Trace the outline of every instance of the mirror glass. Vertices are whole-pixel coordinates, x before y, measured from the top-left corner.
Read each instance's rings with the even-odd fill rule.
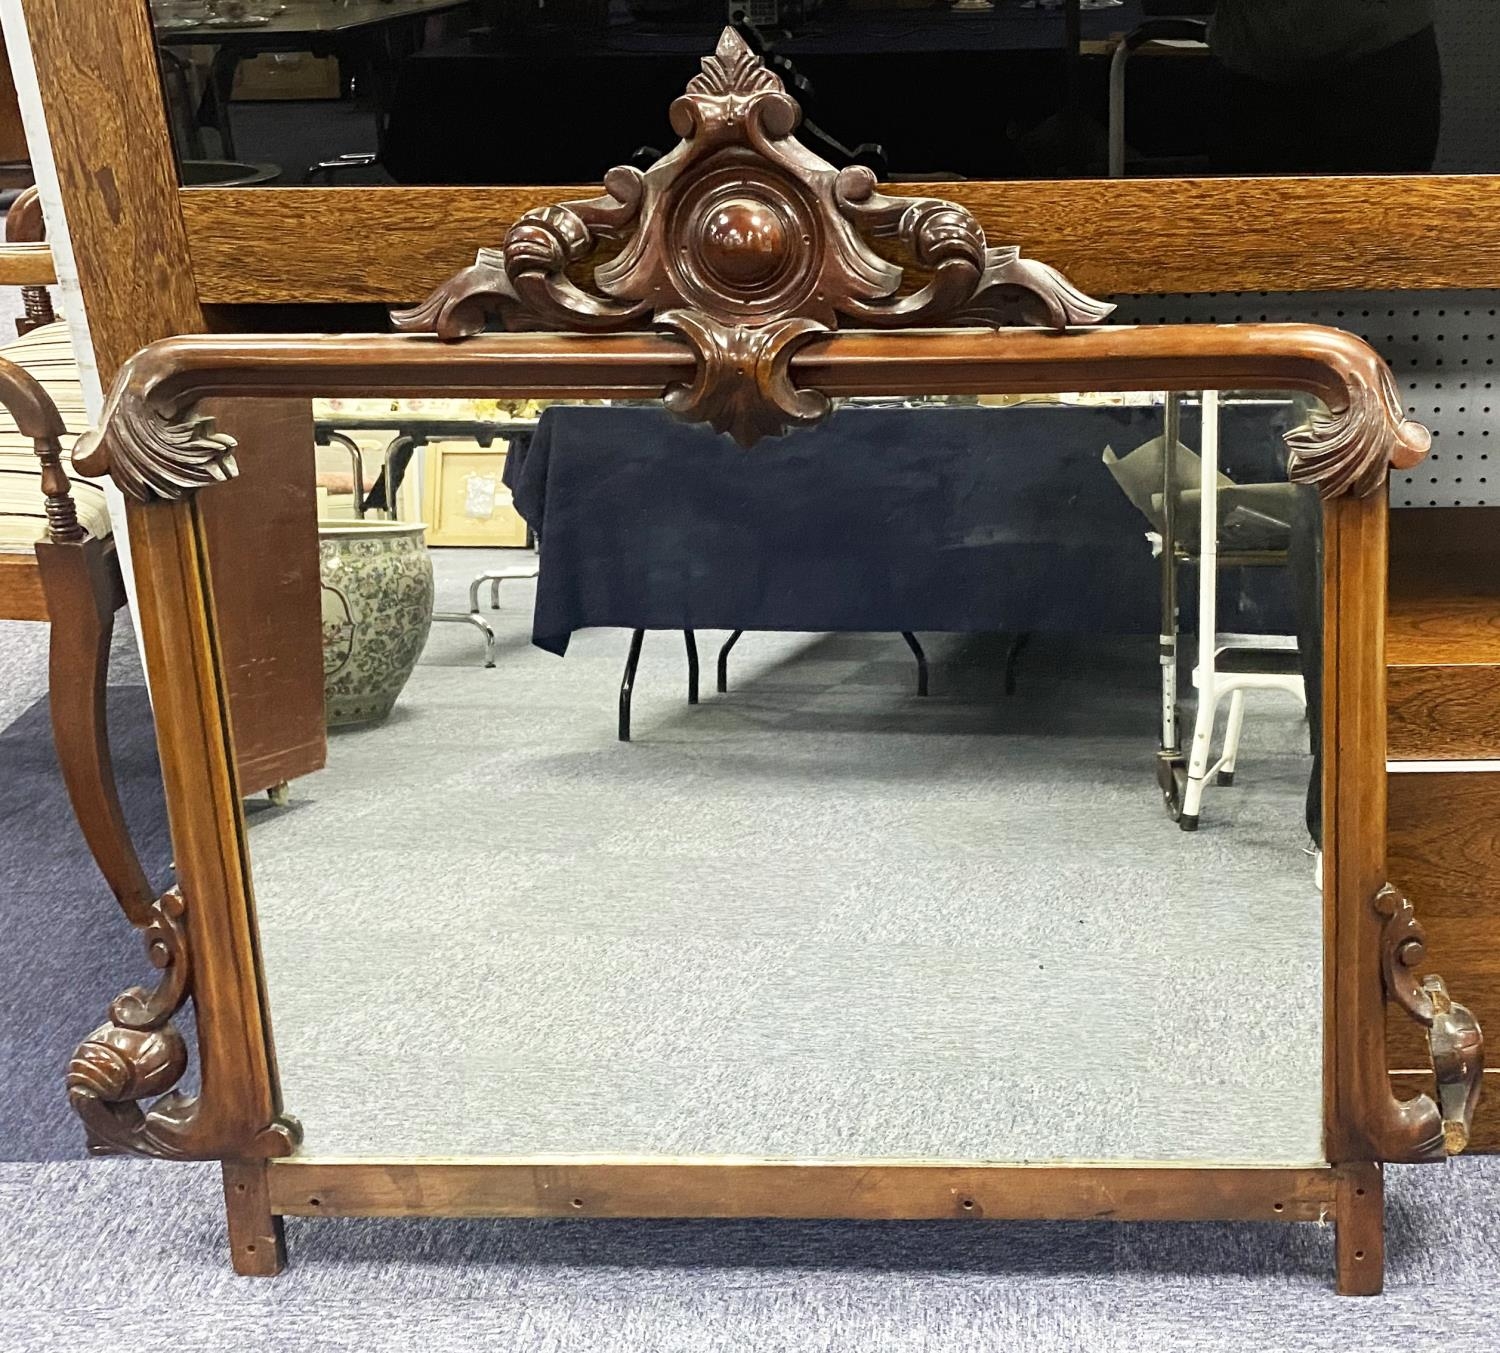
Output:
[[[166,100],[185,184],[594,184],[616,163],[647,164],[676,144],[667,111],[729,21],[771,58],[808,115],[801,139],[837,166],[865,162],[888,181],[1255,174],[1496,173],[1500,166],[1494,127],[1500,92],[1490,55],[1500,43],[1500,10],[1459,0],[1300,4],[1269,0],[987,0],[925,5],[902,0],[589,0],[152,0]]]
[[[1282,434],[1307,416],[1302,397],[1226,395],[1218,402],[1141,393],[842,403],[827,423],[745,449],[650,406],[348,400],[316,403],[297,482],[271,486],[319,526],[320,593],[284,594],[285,612],[318,606],[329,735],[325,767],[246,804],[262,948],[286,1107],[306,1125],[305,1153],[321,1157],[599,1155],[847,1160],[1316,1162],[1321,1159],[1323,953],[1318,762],[1322,509],[1314,494],[1287,485]],[[255,407],[241,404],[219,420],[248,438]],[[252,489],[257,461],[246,454],[233,492]],[[216,591],[236,561],[211,560]]]

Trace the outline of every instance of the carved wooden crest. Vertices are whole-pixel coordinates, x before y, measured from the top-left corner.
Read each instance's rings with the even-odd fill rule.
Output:
[[[700,363],[698,379],[668,392],[667,403],[680,415],[730,433],[742,444],[826,417],[830,405],[824,395],[792,386],[789,359],[803,342],[846,323],[861,329],[994,324],[1020,319],[1057,328],[1099,323],[1115,308],[1084,295],[1053,268],[1021,257],[1017,247],[990,247],[975,217],[954,202],[883,196],[868,168],[836,169],[798,143],[801,108],[732,28],[670,111],[681,144],[645,172],[621,166],[605,175],[603,197],[531,210],[513,224],[500,250],[482,250],[476,263],[441,286],[424,304],[393,316],[396,328],[455,340],[478,333],[493,319],[508,327],[600,332],[666,326],[688,339]],[[882,241],[907,267],[877,252],[870,241]],[[574,279],[592,261],[590,290]]]

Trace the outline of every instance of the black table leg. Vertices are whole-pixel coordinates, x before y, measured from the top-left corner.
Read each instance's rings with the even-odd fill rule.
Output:
[[[719,693],[727,693],[728,656],[742,635],[743,630],[735,630],[720,649],[717,665],[717,689]]]
[[[914,633],[910,632],[902,632],[905,640],[916,660],[918,672],[917,695],[925,698],[928,694],[928,669],[925,654]]]
[[[688,666],[688,704],[693,705],[699,704],[699,659],[694,630],[684,630],[684,635]]]
[[[645,632],[644,628],[633,631],[619,695],[618,740],[628,743],[631,739],[631,701],[633,686]]]

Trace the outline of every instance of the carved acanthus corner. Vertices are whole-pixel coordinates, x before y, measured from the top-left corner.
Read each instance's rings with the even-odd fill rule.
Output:
[[[1345,407],[1314,415],[1307,424],[1286,435],[1286,442],[1290,451],[1289,476],[1295,482],[1314,485],[1325,500],[1344,495],[1366,496],[1384,490],[1390,470],[1407,470],[1424,460],[1431,447],[1431,433],[1420,424],[1408,419],[1392,373],[1386,364],[1366,348],[1368,370],[1351,370]]]
[[[690,341],[701,366],[693,384],[667,401],[678,413],[728,432],[744,445],[826,415],[830,405],[822,395],[791,390],[788,343],[847,323],[860,328],[989,325],[1018,320],[1059,328],[1100,323],[1115,307],[1085,296],[1051,267],[1022,258],[1015,247],[991,248],[973,214],[953,202],[885,196],[864,167],[837,170],[795,139],[802,112],[776,76],[731,28],[670,110],[680,144],[645,172],[623,166],[608,173],[601,197],[528,211],[511,227],[500,250],[482,250],[475,265],[447,281],[419,307],[393,315],[396,329],[456,340],[479,333],[491,320],[510,328],[595,332],[668,327]],[[721,392],[716,381],[743,368],[746,384]],[[591,289],[575,281],[593,263]],[[871,246],[883,240],[895,262]]]
[[[195,1147],[193,1130],[199,1099],[176,1089],[188,1067],[188,1049],[181,1032],[170,1022],[190,996],[192,971],[184,918],[186,907],[181,894],[173,889],[154,902],[142,930],[149,959],[163,975],[155,988],[132,987],[111,1003],[108,1022],[93,1031],[77,1048],[69,1065],[66,1082],[69,1101],[85,1125],[90,1151],[100,1154],[124,1153],[169,1158],[186,1158],[201,1154]],[[293,1150],[301,1134],[293,1120],[282,1119],[268,1125],[241,1155],[281,1156]]]
[[[140,501],[179,500],[209,484],[227,481],[237,475],[234,438],[215,431],[212,417],[193,415],[178,420],[153,407],[149,399],[126,381],[120,382],[123,397],[111,414],[107,440],[101,430],[91,430],[79,438],[72,455],[74,467],[89,477],[111,476],[124,495]]]
[[[1468,1144],[1473,1116],[1481,1088],[1483,1067],[1483,1035],[1472,1012],[1452,1000],[1441,977],[1432,975],[1420,979],[1416,971],[1426,957],[1424,932],[1410,901],[1394,887],[1387,884],[1376,897],[1375,908],[1385,921],[1382,933],[1382,970],[1387,997],[1402,1007],[1416,1022],[1426,1028],[1437,1086],[1437,1104],[1424,1096],[1402,1105],[1406,1118],[1416,1128],[1411,1159],[1438,1158],[1463,1151]]]

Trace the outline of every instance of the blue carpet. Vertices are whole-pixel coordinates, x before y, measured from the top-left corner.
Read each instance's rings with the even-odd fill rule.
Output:
[[[57,767],[46,699],[35,702],[0,735],[0,956],[0,1060],[6,1091],[0,1098],[0,1160],[37,1161],[76,1158],[84,1154],[83,1132],[65,1101],[63,1085],[67,1062],[80,1040],[104,1019],[108,1001],[125,987],[152,976],[139,939],[115,904],[82,839]],[[159,884],[168,878],[171,853],[149,701],[144,686],[113,686],[109,703],[112,752],[123,805],[147,874]]]

